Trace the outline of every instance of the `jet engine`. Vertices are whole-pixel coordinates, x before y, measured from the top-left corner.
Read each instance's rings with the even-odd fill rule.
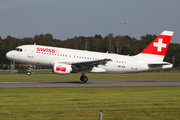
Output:
[[[71,65],[68,65],[59,63],[55,63],[53,66],[53,70],[52,68],[53,73],[63,75],[69,75],[72,70]]]

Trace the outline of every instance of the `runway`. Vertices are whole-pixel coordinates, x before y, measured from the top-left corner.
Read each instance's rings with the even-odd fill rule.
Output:
[[[61,88],[68,87],[66,88],[77,87],[127,87],[144,86],[180,86],[180,79],[166,79],[162,80],[90,80],[86,83],[84,83],[80,81],[45,81],[37,82],[31,81],[33,82],[0,82],[0,88],[53,88],[53,87],[57,88]]]

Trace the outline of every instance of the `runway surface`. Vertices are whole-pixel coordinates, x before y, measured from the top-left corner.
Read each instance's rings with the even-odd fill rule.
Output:
[[[82,83],[81,81],[56,81],[32,82],[0,82],[0,88],[37,88],[46,87],[44,88],[53,87],[57,87],[61,88],[66,87],[68,88],[73,87],[124,87],[141,86],[180,86],[180,79],[167,79],[163,80],[90,80],[86,83]]]

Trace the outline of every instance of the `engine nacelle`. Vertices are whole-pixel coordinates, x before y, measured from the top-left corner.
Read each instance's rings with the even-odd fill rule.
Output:
[[[71,65],[68,65],[59,63],[55,63],[53,66],[53,71],[52,69],[53,73],[63,75],[69,75],[72,70]]]

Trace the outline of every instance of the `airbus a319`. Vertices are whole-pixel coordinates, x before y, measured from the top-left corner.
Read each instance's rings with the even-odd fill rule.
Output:
[[[19,46],[13,50],[6,53],[6,57],[10,60],[20,63],[28,64],[33,65],[47,66],[52,67],[52,71],[57,74],[64,75],[69,75],[70,73],[74,73],[81,72],[82,74],[80,78],[81,82],[87,82],[89,78],[85,77],[87,72],[100,73],[111,73],[113,74],[130,73],[148,71],[165,69],[170,68],[172,68],[173,65],[171,63],[165,62],[163,60],[169,45],[171,38],[173,34],[173,31],[163,31],[156,39],[145,48],[142,52],[137,55],[133,56],[129,56],[113,54],[97,52],[78,50],[63,48],[47,46],[39,45],[25,45]],[[30,70],[26,73],[31,76],[31,70]]]

